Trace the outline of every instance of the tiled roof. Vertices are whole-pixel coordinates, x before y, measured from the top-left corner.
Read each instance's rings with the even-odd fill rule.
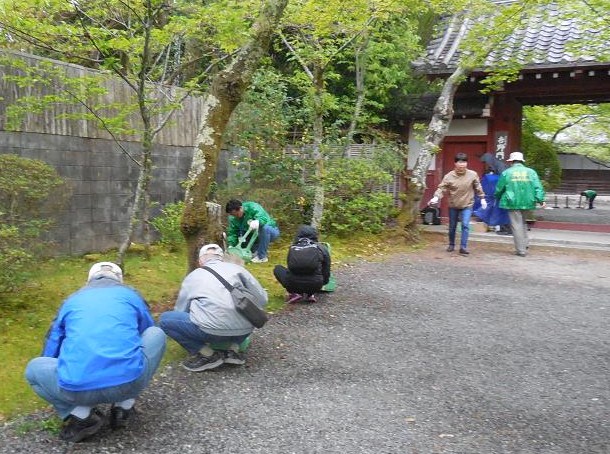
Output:
[[[585,36],[589,39],[598,33],[591,30],[583,30],[575,18],[561,18],[561,11],[555,4],[544,6],[544,13],[530,17],[506,39],[501,48],[494,50],[489,54],[480,70],[484,70],[515,59],[527,69],[543,68],[574,67],[608,62],[599,62],[593,56],[584,54],[580,55],[574,54],[569,43]],[[459,44],[472,26],[464,16],[457,15],[447,19],[443,24],[440,35],[431,41],[423,58],[414,64],[419,71],[431,74],[451,73],[459,61]],[[501,6],[515,2],[511,0],[499,0],[492,2]]]

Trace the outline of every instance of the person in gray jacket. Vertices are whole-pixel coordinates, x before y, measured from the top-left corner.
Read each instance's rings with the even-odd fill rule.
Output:
[[[244,365],[245,361],[243,348],[254,328],[248,320],[237,312],[231,295],[224,285],[211,273],[202,267],[210,267],[232,285],[241,281],[245,287],[256,293],[267,303],[267,293],[253,275],[242,266],[224,261],[224,254],[222,248],[215,244],[206,244],[199,250],[199,267],[188,274],[182,283],[174,310],[162,313],[159,320],[159,325],[167,335],[176,341],[192,355],[181,364],[185,369],[195,372],[213,369],[225,364]]]

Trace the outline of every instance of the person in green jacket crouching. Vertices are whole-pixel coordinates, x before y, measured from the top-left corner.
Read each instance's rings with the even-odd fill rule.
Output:
[[[497,184],[494,196],[499,202],[500,207],[508,210],[516,252],[518,256],[525,257],[528,246],[528,239],[526,219],[526,212],[535,209],[537,203],[545,208],[545,191],[536,171],[525,166],[523,153],[517,151],[511,153],[507,161],[512,165],[502,173]]]
[[[594,208],[593,203],[597,195],[596,191],[590,189],[588,190],[582,191],[580,195],[585,197],[588,201],[589,205],[588,209],[592,209]]]
[[[227,242],[228,246],[236,246],[239,240],[249,229],[258,231],[258,239],[254,246],[256,254],[252,259],[252,263],[263,263],[268,261],[268,248],[269,244],[280,236],[280,231],[275,221],[265,210],[260,204],[250,201],[243,202],[233,199],[226,203],[225,211],[229,216],[229,222],[227,232]]]

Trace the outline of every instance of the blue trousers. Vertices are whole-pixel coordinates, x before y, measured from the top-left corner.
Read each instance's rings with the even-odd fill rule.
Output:
[[[57,372],[58,359],[50,357],[38,357],[30,361],[26,368],[25,375],[26,379],[35,392],[42,398],[51,404],[62,419],[66,418],[76,406],[93,406],[103,403],[117,403],[129,399],[135,399],[146,387],[152,378],[159,365],[166,347],[166,335],[159,327],[149,327],[142,335],[142,350],[144,357],[144,369],[139,378],[134,381],[111,387],[85,391],[68,391],[59,387]]]
[[[180,311],[168,311],[161,314],[159,320],[159,325],[167,335],[173,339],[191,354],[198,352],[205,344],[218,344],[226,342],[240,344],[251,334],[236,336],[218,336],[209,334],[201,330],[196,324],[191,321],[188,313]]]
[[[259,228],[259,236],[257,240],[256,254],[259,258],[263,258],[267,257],[269,244],[277,239],[280,235],[279,228],[265,225]]]
[[[456,208],[449,208],[449,246],[455,246],[457,224],[461,217],[462,231],[461,229],[460,248],[463,249],[467,249],[470,219],[472,214],[472,208],[464,208],[460,209]]]

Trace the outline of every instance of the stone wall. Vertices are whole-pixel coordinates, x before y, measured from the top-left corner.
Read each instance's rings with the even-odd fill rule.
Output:
[[[35,133],[0,131],[0,153],[12,153],[23,157],[41,160],[51,165],[69,182],[72,194],[65,212],[60,213],[57,226],[51,231],[50,238],[56,245],[56,253],[74,255],[107,250],[119,246],[129,221],[129,212],[132,202],[139,172],[138,166],[111,140]],[[154,167],[151,200],[162,205],[183,199],[184,193],[180,184],[186,177],[191,163],[192,147],[164,145],[156,145],[154,152]],[[133,142],[123,142],[122,146],[137,156],[140,144]]]

